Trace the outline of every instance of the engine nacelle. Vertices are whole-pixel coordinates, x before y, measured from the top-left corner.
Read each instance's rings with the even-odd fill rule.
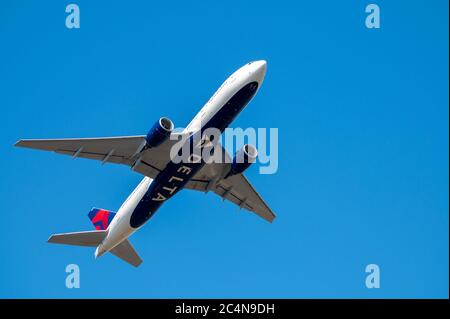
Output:
[[[147,147],[151,147],[150,148],[159,146],[162,143],[169,137],[171,133],[174,128],[174,124],[173,123],[170,119],[165,117],[161,117],[153,126],[149,131],[146,137],[146,141]]]
[[[236,152],[235,156],[231,165],[231,170],[229,174],[228,173],[229,176],[241,173],[245,171],[250,165],[256,161],[257,155],[257,151],[255,147],[249,144],[245,144],[238,152]]]

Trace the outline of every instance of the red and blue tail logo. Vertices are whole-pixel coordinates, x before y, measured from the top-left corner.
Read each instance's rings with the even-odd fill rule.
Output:
[[[88,215],[91,221],[97,230],[106,230],[116,214],[115,212],[106,210],[104,209],[93,208],[89,213]]]

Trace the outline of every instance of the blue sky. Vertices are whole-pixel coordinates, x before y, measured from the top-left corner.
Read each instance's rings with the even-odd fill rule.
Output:
[[[2,112],[1,156],[0,297],[76,298],[81,297],[169,298],[226,297],[341,298],[448,297],[449,248],[448,49],[448,1],[375,1],[381,7],[381,30],[365,28],[365,1],[251,2],[234,1],[210,2],[146,2],[76,1],[81,11],[81,29],[66,30],[64,1],[8,1],[0,8],[0,104]],[[168,115],[178,126],[185,126],[223,81],[240,66],[256,58],[268,60],[267,78],[258,94],[232,126],[279,128],[279,171],[273,175],[260,175],[256,166],[249,169],[247,175],[278,216],[272,225],[211,195],[184,191],[165,204],[147,225],[130,239],[145,261],[137,270],[110,255],[94,261],[92,249],[45,244],[51,233],[93,229],[87,215],[92,206],[116,210],[142,177],[123,167],[12,147],[18,138],[88,137],[145,134],[157,118]],[[65,266],[71,263],[81,266],[81,289],[65,288]],[[365,265],[375,263],[381,268],[381,289],[365,288]]]

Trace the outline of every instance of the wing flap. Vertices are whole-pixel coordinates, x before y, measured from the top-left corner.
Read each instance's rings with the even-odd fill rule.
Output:
[[[270,208],[262,198],[243,174],[234,175],[224,179],[222,178],[229,172],[231,163],[231,158],[223,148],[221,150],[225,160],[221,163],[215,163],[205,164],[201,170],[189,181],[185,187],[189,189],[205,192],[211,190],[222,198],[230,201],[240,207],[246,209],[255,213],[267,221],[272,222],[276,216]],[[219,145],[215,147],[223,147]]]
[[[245,176],[242,174],[237,174],[219,182],[213,189],[216,194],[232,202],[240,207],[256,213],[258,215],[267,221],[272,222],[276,216],[270,208],[256,191]]]
[[[270,208],[256,191],[247,179],[243,174],[238,174],[221,181],[209,190],[211,190],[223,199],[231,202],[242,208],[246,209],[255,213],[267,221],[272,222],[276,216]],[[189,189],[206,192],[208,189],[208,185],[212,180],[207,180],[191,179],[185,187]]]

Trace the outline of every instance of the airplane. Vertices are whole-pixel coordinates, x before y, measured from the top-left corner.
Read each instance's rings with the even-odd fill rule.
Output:
[[[128,237],[142,227],[155,213],[162,204],[183,189],[188,189],[206,192],[212,191],[224,200],[228,200],[242,208],[255,213],[267,221],[272,222],[276,216],[242,173],[257,159],[257,150],[253,145],[245,144],[232,159],[218,142],[206,143],[214,140],[212,136],[201,136],[199,144],[193,137],[212,128],[218,129],[221,135],[255,95],[263,82],[266,73],[267,63],[263,60],[248,63],[236,71],[225,81],[183,131],[175,133],[173,121],[166,117],[162,117],[152,126],[147,135],[98,138],[40,139],[24,139],[17,142],[15,146],[55,152],[61,154],[101,161],[101,163],[114,163],[128,166],[134,171],[145,176],[116,212],[104,209],[94,208],[87,214],[96,230],[69,233],[55,234],[48,239],[48,243],[95,247],[95,259],[109,252],[136,267],[143,262],[129,241]],[[226,160],[213,162],[201,160],[181,161],[174,161],[170,150],[177,144],[184,146],[189,144],[188,155],[197,149],[213,143],[214,150],[219,149]]]

